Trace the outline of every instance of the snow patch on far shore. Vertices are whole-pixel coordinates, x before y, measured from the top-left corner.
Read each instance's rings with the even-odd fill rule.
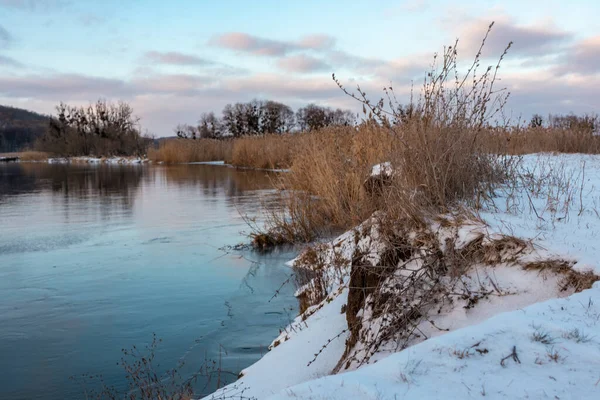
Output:
[[[50,158],[46,161],[50,164],[69,164],[73,163],[90,164],[111,164],[134,165],[147,163],[151,162],[146,158],[132,157],[94,157],[88,156],[90,157],[81,157],[59,158]]]

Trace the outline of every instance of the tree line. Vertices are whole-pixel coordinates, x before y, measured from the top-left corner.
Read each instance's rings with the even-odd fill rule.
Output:
[[[140,155],[144,154],[149,143],[149,139],[142,137],[140,132],[139,119],[134,115],[132,107],[125,102],[109,103],[104,100],[99,100],[95,104],[84,107],[70,106],[61,102],[56,108],[57,115],[50,118],[46,132],[36,141],[36,149],[66,156],[93,155],[100,156],[119,156]]]
[[[189,139],[234,137],[269,134],[278,134],[295,131],[312,131],[334,125],[350,126],[356,124],[356,116],[349,110],[336,109],[310,104],[294,112],[292,108],[282,103],[269,100],[255,100],[243,103],[227,104],[223,109],[220,117],[213,112],[203,113],[198,121],[197,125],[180,124],[174,129],[178,137]]]
[[[543,118],[540,114],[534,114],[531,119],[529,125],[530,128],[546,128],[577,131],[592,134],[596,134],[600,133],[600,119],[598,115],[592,114],[576,115],[571,113],[566,115],[556,115],[550,114],[547,118]]]

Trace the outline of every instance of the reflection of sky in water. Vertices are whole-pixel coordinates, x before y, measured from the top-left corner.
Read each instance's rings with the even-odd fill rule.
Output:
[[[164,340],[158,355],[163,366],[170,367],[185,353],[189,367],[197,367],[204,359],[205,351],[215,358],[220,343],[228,351],[223,360],[225,368],[237,372],[257,359],[281,327],[294,315],[296,304],[291,295],[292,287],[269,303],[270,298],[290,272],[283,264],[293,255],[284,253],[265,256],[250,253],[225,255],[219,248],[244,241],[239,232],[248,229],[239,213],[256,214],[269,191],[271,178],[263,172],[241,171],[219,166],[180,166],[74,167],[39,164],[0,165],[0,391],[0,398],[29,398],[43,395],[46,399],[81,398],[81,391],[68,377],[86,372],[103,374],[108,383],[121,384],[124,374],[115,366],[122,348],[149,342],[153,331]],[[262,263],[255,269],[248,258]]]

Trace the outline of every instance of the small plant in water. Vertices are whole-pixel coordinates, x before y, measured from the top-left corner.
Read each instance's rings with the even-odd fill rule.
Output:
[[[136,345],[129,349],[122,349],[122,357],[117,364],[123,368],[127,382],[127,388],[119,390],[113,386],[109,386],[101,375],[84,374],[80,376],[70,378],[81,385],[85,399],[106,400],[117,400],[121,399],[136,400],[188,400],[198,397],[202,397],[212,383],[213,377],[217,379],[216,386],[217,390],[227,384],[221,377],[226,372],[221,369],[221,354],[218,361],[206,359],[197,371],[190,376],[186,377],[182,376],[181,372],[185,363],[182,358],[174,368],[161,372],[159,369],[160,365],[156,363],[156,351],[162,340],[153,334],[152,342],[141,351]],[[233,399],[244,399],[242,390],[222,398]],[[198,392],[194,390],[199,377],[204,378],[205,384]]]

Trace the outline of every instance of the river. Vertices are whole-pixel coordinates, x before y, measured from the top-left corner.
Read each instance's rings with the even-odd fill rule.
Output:
[[[221,360],[221,381],[231,382],[240,370],[259,359],[270,342],[298,311],[292,285],[284,285],[279,296],[272,296],[292,272],[284,263],[294,256],[291,250],[262,255],[248,250],[226,251],[222,248],[248,240],[241,232],[250,230],[241,215],[256,216],[263,205],[273,203],[272,176],[263,171],[242,170],[211,165],[151,166],[86,166],[16,163],[0,165],[0,399],[84,399],[84,389],[98,389],[97,381],[84,383],[81,374],[100,374],[106,384],[126,390],[125,372],[117,365],[123,348],[142,348],[152,341],[153,333],[162,340],[155,354],[159,371],[176,366],[179,360],[185,359],[184,378],[203,365],[205,359]],[[217,383],[216,377],[207,385],[206,377],[200,376],[195,387],[198,395],[212,391]]]

